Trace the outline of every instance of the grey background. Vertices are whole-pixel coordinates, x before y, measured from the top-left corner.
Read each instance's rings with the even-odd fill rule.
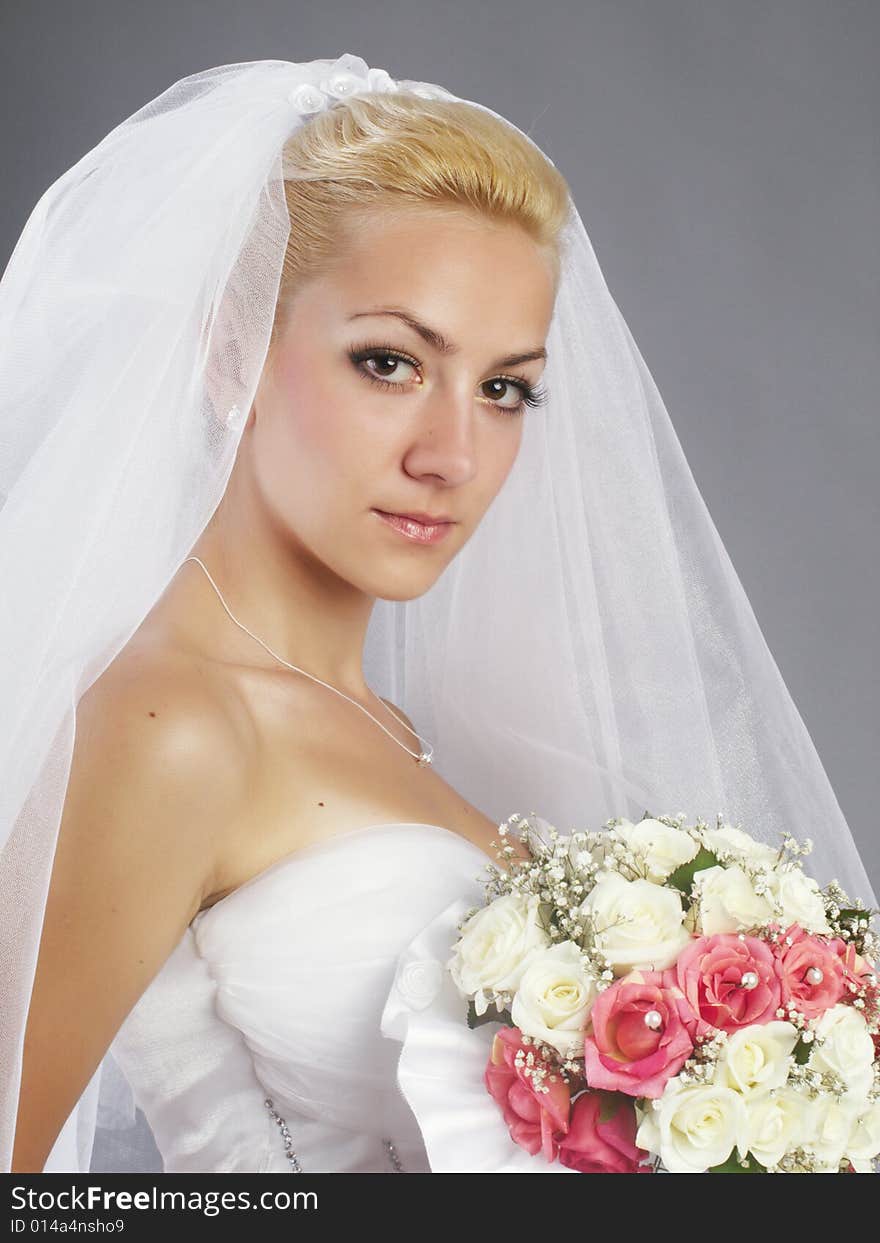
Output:
[[[861,0],[549,0],[543,3],[496,0],[322,0],[175,0],[80,0],[79,4],[2,0],[0,94],[3,104],[0,254],[4,265],[35,201],[47,186],[117,123],[180,77],[214,65],[263,58],[307,60],[352,52],[395,76],[432,81],[496,109],[534,137],[567,176],[610,288],[654,375],[693,471],[864,855],[875,889],[880,889],[880,842],[875,813],[880,743],[877,646],[880,425],[877,408],[880,142],[880,5]]]

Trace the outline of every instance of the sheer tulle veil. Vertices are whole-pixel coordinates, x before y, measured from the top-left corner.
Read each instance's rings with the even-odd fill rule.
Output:
[[[289,134],[321,108],[340,106],[354,93],[407,90],[428,98],[457,98],[436,84],[399,80],[348,53],[335,60],[250,62],[213,68],[179,81],[124,121],[46,190],[25,225],[0,285],[0,988],[0,1153],[10,1169],[26,1022],[54,853],[72,755],[77,700],[125,645],[188,555],[224,494],[241,432],[266,357],[290,222],[284,195],[282,147]],[[436,767],[465,797],[498,820],[535,810],[562,830],[599,827],[608,817],[679,813],[714,821],[716,814],[775,845],[784,829],[816,843],[807,867],[822,885],[834,878],[869,906],[876,900],[844,816],[687,464],[660,395],[604,280],[577,208],[572,201],[545,375],[550,402],[526,422],[517,463],[476,533],[426,594],[410,602],[376,601],[367,638],[365,668],[372,688],[401,705],[436,749]],[[46,1169],[88,1170],[97,1127],[109,1137],[132,1106],[109,1052],[71,1114]]]

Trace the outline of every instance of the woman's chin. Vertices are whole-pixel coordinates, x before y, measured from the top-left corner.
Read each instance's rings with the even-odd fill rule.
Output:
[[[435,584],[447,563],[444,559],[442,564],[421,567],[417,569],[411,565],[392,568],[385,566],[384,571],[377,567],[364,586],[364,590],[377,598],[386,600],[403,602],[418,598],[426,593]]]
[[[404,584],[386,585],[373,593],[378,598],[390,601],[404,602],[421,597],[434,585],[438,576],[434,575],[429,579],[422,579],[418,583],[412,582]]]

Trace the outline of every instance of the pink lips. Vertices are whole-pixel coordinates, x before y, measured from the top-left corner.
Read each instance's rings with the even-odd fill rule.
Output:
[[[389,526],[398,531],[405,537],[418,543],[436,543],[443,539],[455,522],[449,521],[430,523],[422,522],[411,516],[387,513],[378,509],[372,510]]]

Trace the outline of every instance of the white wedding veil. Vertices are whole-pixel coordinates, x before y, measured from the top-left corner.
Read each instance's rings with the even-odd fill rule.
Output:
[[[250,409],[268,347],[290,222],[283,189],[282,144],[312,113],[363,92],[396,90],[454,100],[441,86],[394,79],[347,54],[300,64],[276,60],[220,66],[182,79],[123,122],[46,190],[25,225],[0,285],[0,1134],[3,1169],[10,1170],[25,1028],[57,835],[71,763],[77,700],[126,644],[188,555],[224,494],[244,422],[226,414]],[[876,900],[844,816],[684,458],[664,404],[604,280],[578,212],[572,203],[548,348],[548,406],[526,419],[517,463],[476,532],[428,592],[411,602],[376,601],[367,637],[365,667],[370,686],[402,707],[435,747],[435,767],[467,798],[495,819],[536,811],[561,829],[597,828],[612,815],[677,814],[726,819],[775,845],[785,829],[816,844],[805,866],[824,885],[833,878],[868,906]],[[46,1169],[88,1170],[96,1128],[110,1130],[126,1098],[109,1052],[67,1122]]]

